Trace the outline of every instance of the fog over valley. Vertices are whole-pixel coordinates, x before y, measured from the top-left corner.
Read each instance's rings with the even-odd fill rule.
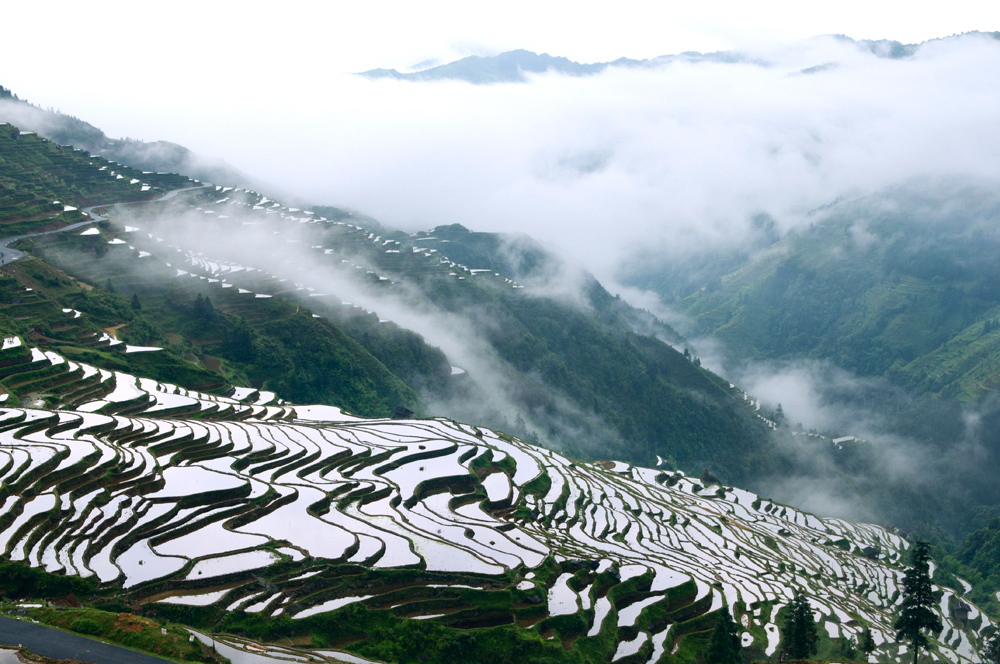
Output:
[[[548,256],[532,273],[504,273],[534,293],[587,309],[588,271],[612,291],[670,323],[686,337],[655,333],[679,350],[688,345],[702,363],[763,399],[770,410],[782,403],[787,419],[824,432],[897,441],[890,449],[915,450],[923,444],[904,436],[875,412],[859,415],[843,387],[875,380],[829,357],[790,352],[748,353],[729,337],[716,335],[682,299],[759,257],[789,252],[785,239],[807,231],[852,201],[875,197],[864,215],[891,213],[897,203],[882,195],[898,189],[921,191],[930,201],[917,213],[946,219],[969,202],[955,192],[969,182],[988,191],[1000,176],[999,82],[1000,42],[993,33],[973,33],[910,44],[826,36],[718,52],[618,63],[589,74],[570,62],[540,73],[523,70],[506,83],[479,80],[491,58],[479,58],[438,80],[409,81],[333,72],[298,100],[265,83],[248,103],[234,105],[236,77],[219,76],[217,89],[179,87],[150,113],[114,114],[109,125],[139,138],[168,137],[192,152],[153,143],[144,148],[148,164],[162,163],[232,185],[250,185],[302,207],[331,204],[407,233],[456,224],[480,231],[522,234],[538,241]],[[446,312],[414,292],[375,293],[302,251],[315,239],[274,246],[248,225],[237,241],[222,227],[217,237],[199,220],[161,219],[155,228],[188,250],[218,247],[207,254],[254,265],[309,283],[417,333],[472,375],[483,391],[423,396],[434,411],[499,426],[527,416],[524,434],[537,427],[549,445],[592,448],[593,434],[570,433],[582,422],[590,433],[607,428],[600,416],[579,410],[555,388],[549,414],[532,417],[522,388],[515,388],[506,361],[494,356],[478,332],[485,320],[476,311]],[[860,515],[857,502],[838,488],[826,495],[811,481],[807,495],[774,493],[832,515]],[[0,103],[6,119],[51,132],[66,121],[9,101]],[[125,143],[114,154],[135,160],[140,143]],[[867,247],[865,216],[850,231]],[[884,459],[892,467],[905,452]],[[941,483],[934,472],[921,481]],[[121,103],[143,104],[142,96]]]

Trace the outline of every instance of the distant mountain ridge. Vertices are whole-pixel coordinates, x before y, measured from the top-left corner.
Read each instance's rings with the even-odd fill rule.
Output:
[[[471,56],[449,63],[410,73],[402,73],[395,69],[374,69],[358,74],[372,79],[387,78],[416,81],[451,80],[462,80],[476,84],[485,84],[527,81],[526,73],[538,74],[550,71],[571,76],[586,76],[599,73],[610,67],[649,68],[675,61],[703,61],[734,62],[741,61],[745,56],[732,52],[722,52],[705,54],[692,52],[639,60],[622,57],[611,62],[589,63],[579,63],[566,58],[520,49],[493,56]]]
[[[527,82],[529,74],[556,73],[576,77],[598,74],[611,67],[632,68],[653,68],[674,62],[717,62],[726,63],[755,62],[765,64],[737,51],[721,51],[706,53],[691,51],[645,59],[619,58],[609,62],[581,63],[562,57],[520,49],[493,56],[469,56],[456,61],[411,72],[401,72],[395,69],[378,68],[358,73],[357,75],[372,79],[390,79],[414,81],[460,80],[475,84],[514,83]],[[854,44],[860,49],[868,51],[880,58],[899,59],[913,56],[926,43],[972,35],[979,35],[1000,40],[1000,32],[971,32],[915,44],[908,44],[893,40],[855,40],[845,35],[833,35],[834,39]]]

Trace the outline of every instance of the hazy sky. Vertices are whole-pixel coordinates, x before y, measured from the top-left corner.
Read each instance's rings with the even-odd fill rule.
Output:
[[[738,241],[748,216],[766,210],[787,228],[805,211],[846,193],[924,175],[1000,176],[1000,43],[975,40],[928,50],[913,61],[885,61],[815,35],[834,34],[915,42],[967,31],[1000,29],[1000,3],[957,0],[928,11],[919,2],[823,2],[609,2],[237,3],[33,2],[3,6],[5,33],[0,46],[0,83],[30,101],[87,119],[113,136],[175,141],[203,154],[217,156],[312,203],[348,205],[405,229],[459,222],[481,230],[520,230],[565,247],[606,278],[634,247],[662,246],[667,251],[709,241]],[[417,84],[359,79],[348,72],[500,52],[521,47],[586,62],[647,57],[693,50],[739,49],[758,64],[674,66],[650,72],[617,71],[581,80],[547,76],[522,85]],[[803,76],[801,69],[831,64],[819,75]]]
[[[502,3],[432,2],[193,2],[182,0],[165,5],[117,1],[90,3],[41,1],[4,4],[2,21],[9,26],[0,45],[0,83],[39,104],[94,118],[113,136],[131,131],[149,140],[177,133],[157,112],[140,120],[134,103],[177,95],[192,95],[188,103],[211,102],[225,94],[243,92],[228,101],[235,106],[267,94],[289,94],[291,103],[305,103],[334,75],[380,67],[404,68],[426,60],[448,61],[472,54],[493,54],[520,47],[585,62],[604,61],[620,57],[645,58],[689,50],[708,51],[791,43],[821,34],[845,34],[856,39],[892,39],[913,43],[967,31],[1000,29],[1000,3],[977,0],[955,0],[945,5],[898,0],[841,0],[825,3],[804,3],[784,0],[680,2],[624,1],[613,3],[510,0]]]
[[[32,24],[43,30],[5,30],[4,56],[3,75],[24,84],[26,75],[84,75],[94,81],[107,81],[106,74],[90,69],[99,61],[119,74],[157,73],[160,67],[202,66],[239,77],[280,74],[297,82],[326,74],[382,67],[404,67],[430,58],[448,60],[471,54],[491,54],[516,48],[544,51],[582,61],[608,60],[623,56],[639,58],[691,50],[706,51],[735,48],[758,42],[793,41],[822,34],[844,33],[856,39],[893,39],[913,43],[964,31],[1000,29],[1000,5],[982,0],[955,0],[945,5],[898,0],[841,0],[824,3],[804,3],[787,0],[709,0],[705,2],[648,1],[592,2],[508,0],[502,3],[474,3],[458,1],[402,2],[172,2],[168,7],[132,2],[41,2],[5,4],[3,21],[10,26]]]

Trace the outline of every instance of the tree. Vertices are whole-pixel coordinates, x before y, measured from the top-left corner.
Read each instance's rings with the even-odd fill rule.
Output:
[[[817,652],[818,635],[816,622],[809,602],[802,590],[796,590],[793,600],[789,605],[789,613],[785,621],[785,647],[791,659],[806,659]]]
[[[137,293],[134,293],[130,304],[131,308],[135,311],[141,311],[142,307]]]
[[[858,644],[856,638],[852,636],[849,638],[842,635],[839,640],[839,646],[841,658],[850,661],[856,660],[858,655]]]
[[[865,625],[860,636],[858,643],[858,650],[863,656],[863,658],[866,662],[873,651],[874,652],[876,646],[869,626]]]
[[[144,346],[148,345],[162,338],[163,333],[160,327],[144,315],[138,315],[133,318],[126,327],[122,338],[127,343],[135,345]]]
[[[210,299],[199,294],[198,294],[193,307],[193,312],[196,317],[205,320],[212,320],[215,316],[215,311]]]
[[[728,608],[724,607],[717,617],[714,630],[704,654],[706,664],[739,664],[742,645],[738,626],[731,616]]]
[[[223,345],[224,353],[235,360],[245,362],[252,362],[257,356],[256,342],[256,336],[253,330],[247,326],[246,322],[241,318],[236,326],[224,329]]]
[[[993,633],[993,636],[986,642],[981,654],[981,661],[985,664],[1000,664],[1000,630]]]
[[[911,555],[911,565],[905,573],[903,583],[903,597],[900,614],[894,625],[897,641],[909,643],[913,653],[913,663],[917,663],[920,648],[925,648],[930,644],[926,632],[937,633],[943,629],[942,621],[933,609],[935,604],[929,571],[929,546],[927,542],[916,542]]]

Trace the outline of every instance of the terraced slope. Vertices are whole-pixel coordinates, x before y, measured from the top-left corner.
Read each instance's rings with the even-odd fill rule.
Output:
[[[122,374],[108,375],[80,364],[75,369],[114,382],[114,389],[71,410],[0,409],[0,549],[13,560],[121,585],[129,596],[164,614],[210,625],[221,620],[279,634],[323,635],[362,654],[386,653],[377,625],[435,625],[444,630],[479,630],[511,625],[559,640],[564,654],[580,661],[686,661],[711,627],[713,612],[728,607],[742,624],[744,645],[768,657],[778,648],[777,618],[796,587],[807,592],[828,636],[857,635],[864,624],[872,627],[881,660],[905,654],[892,643],[891,621],[898,606],[906,541],[884,528],[819,518],[742,491],[620,462],[582,463],[496,432],[444,420],[362,420],[325,406],[265,405],[275,397],[246,390],[224,399]],[[965,623],[954,620],[955,591],[939,589],[944,630],[935,645],[952,662],[975,661],[980,634],[992,624],[974,609]],[[878,552],[872,560],[862,554],[866,546]]]
[[[208,391],[223,391],[229,387],[222,376],[187,361],[169,351],[122,342],[122,321],[113,317],[129,310],[126,303],[120,302],[117,307],[109,307],[109,299],[39,260],[23,259],[8,268],[0,279],[0,329],[13,340],[20,333],[44,352],[53,351],[61,356],[98,364],[105,369],[127,371],[184,383],[188,387]],[[40,367],[22,344],[0,350],[0,393],[37,406],[77,402],[97,379],[93,376],[81,377],[67,369],[67,362],[50,365],[45,359]],[[78,396],[73,390],[83,390]]]
[[[252,291],[218,279],[198,278],[186,270],[171,267],[174,263],[151,258],[150,252],[137,249],[137,232],[128,232],[109,240],[99,234],[58,236],[35,242],[34,251],[71,271],[82,283],[100,284],[135,296],[140,308],[131,307],[128,298],[97,288],[53,288],[50,283],[66,274],[50,268],[36,277],[32,273],[46,264],[36,260],[17,265],[16,271],[22,283],[31,283],[36,299],[47,297],[49,316],[40,308],[33,309],[24,324],[37,332],[33,335],[44,348],[108,369],[127,371],[205,391],[221,390],[226,382],[262,387],[266,381],[297,399],[339,403],[353,412],[370,416],[390,415],[398,405],[420,410],[418,396],[348,335],[284,298],[259,297]],[[67,323],[91,328],[100,325],[101,334],[93,339],[75,338]],[[260,282],[271,283],[271,278],[260,273],[235,283],[260,290]],[[23,312],[27,302],[22,303],[0,308],[13,316]],[[142,347],[161,352],[129,353],[130,345]],[[60,308],[81,312],[79,318],[67,318]],[[107,339],[109,329],[127,344]]]
[[[139,209],[114,210],[101,238],[52,237],[35,244],[36,253],[70,274],[94,284],[110,283],[121,293],[135,292],[162,310],[199,292],[225,311],[262,325],[283,327],[281,342],[288,349],[300,346],[301,331],[260,313],[290,301],[352,338],[443,415],[490,424],[556,448],[573,449],[579,456],[612,451],[633,461],[651,463],[660,455],[688,468],[710,466],[732,478],[760,475],[767,456],[755,453],[764,447],[768,432],[729,383],[701,369],[659,339],[677,334],[605,291],[596,281],[588,281],[578,298],[549,297],[544,289],[525,288],[512,274],[447,258],[453,242],[427,233],[382,235],[347,221],[332,221],[307,210],[294,209],[247,190],[217,187]],[[259,374],[270,388],[298,401],[317,399],[302,388],[316,377],[311,366],[292,357],[297,372],[307,379]],[[472,256],[498,253],[499,241],[477,234]],[[197,346],[213,355],[227,353],[217,334],[214,342]],[[83,246],[97,240],[105,249],[94,257]],[[336,403],[358,413],[344,395]],[[450,358],[430,343],[449,348]],[[432,335],[429,343],[413,330]]]
[[[117,288],[146,302],[144,317],[117,310],[121,319],[101,321],[106,330],[125,324],[133,345],[167,347],[176,357],[169,367],[140,367],[137,358],[124,365],[114,355],[71,350],[65,321],[41,320],[22,302],[11,312],[35,330],[42,347],[82,361],[208,390],[213,386],[204,371],[221,373],[220,380],[268,387],[296,400],[334,403],[367,416],[389,414],[398,406],[424,413],[430,403],[438,413],[487,424],[584,455],[597,448],[652,463],[663,440],[675,441],[676,462],[691,467],[709,465],[733,478],[761,472],[751,452],[762,447],[767,433],[717,377],[700,370],[650,334],[678,339],[667,327],[640,324],[633,310],[592,281],[583,292],[584,307],[525,291],[512,274],[444,258],[448,243],[427,233],[376,235],[357,225],[289,207],[246,189],[217,186],[155,204],[119,208],[111,216],[126,223],[33,239],[23,245],[89,286]],[[98,202],[146,200],[159,188],[189,182],[181,176],[141,173],[7,126],[3,173],[19,178],[10,202],[10,235],[85,219],[77,207]],[[431,318],[453,317],[475,334],[465,336],[466,349],[452,360],[405,325],[387,324],[370,300],[382,296]],[[495,256],[503,250],[496,239],[481,234],[473,256]],[[81,302],[96,299],[62,292],[62,307],[94,316]],[[219,308],[202,316],[189,316],[198,296],[211,297]],[[295,314],[301,305],[330,321],[323,324]],[[251,247],[215,238],[260,237]],[[366,309],[349,303],[358,288],[365,291]],[[139,206],[150,210],[142,223],[128,223]],[[724,454],[703,440],[732,441]],[[182,356],[202,365],[195,377],[181,360]],[[310,254],[283,251],[298,244]],[[182,238],[175,227],[196,229]],[[481,361],[478,367],[467,366],[471,355]],[[123,224],[145,232],[124,232]],[[274,247],[275,232],[284,241]]]
[[[30,231],[40,226],[57,227],[59,223],[71,223],[86,220],[78,208],[105,203],[151,199],[167,190],[184,186],[190,181],[187,177],[171,174],[148,173],[127,167],[67,146],[60,146],[32,132],[24,132],[9,124],[0,124],[0,234],[6,237]]]

